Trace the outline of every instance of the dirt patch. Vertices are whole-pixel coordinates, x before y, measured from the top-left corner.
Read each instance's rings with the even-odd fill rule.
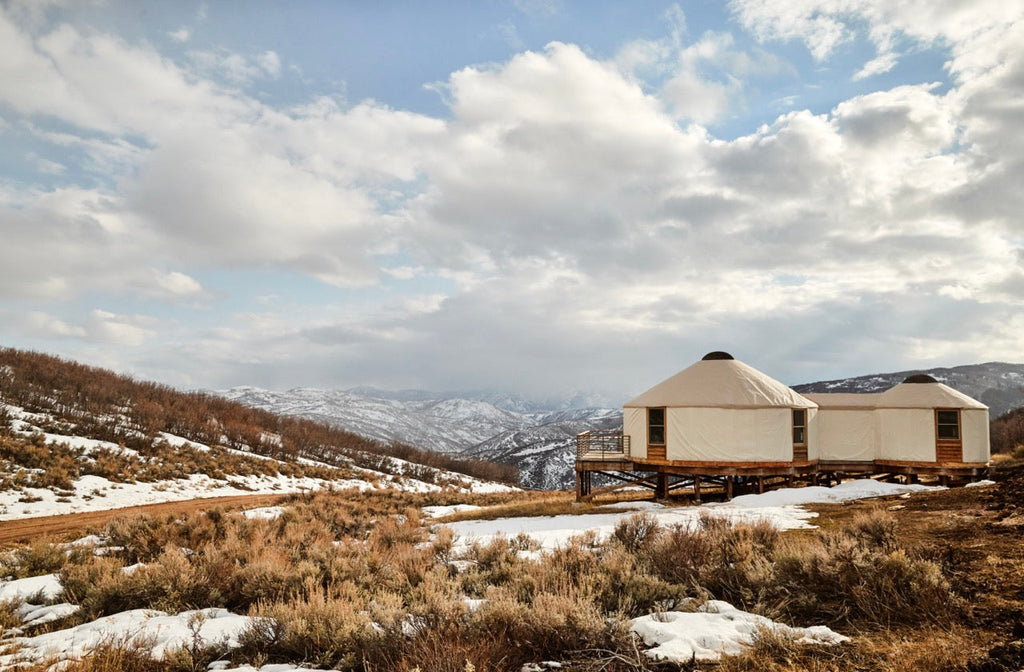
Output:
[[[962,621],[956,624],[971,633],[970,641],[976,648],[966,669],[972,672],[995,672],[1024,669],[1024,577],[1024,467],[995,473],[995,486],[961,488],[837,504],[811,506],[820,515],[816,523],[823,529],[834,529],[851,520],[859,513],[873,509],[884,509],[896,518],[899,538],[915,553],[937,562],[956,593],[964,602]]]
[[[0,546],[34,541],[44,537],[60,537],[97,530],[110,520],[118,516],[176,514],[219,508],[235,508],[267,506],[279,503],[291,495],[284,494],[260,494],[209,498],[153,504],[99,511],[11,520],[0,522]]]

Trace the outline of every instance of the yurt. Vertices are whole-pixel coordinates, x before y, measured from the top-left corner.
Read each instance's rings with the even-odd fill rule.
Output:
[[[923,374],[917,374],[877,396],[876,409],[879,432],[878,461],[893,462],[936,462],[942,464],[987,463],[990,456],[988,407],[974,399]]]
[[[712,352],[699,361],[624,404],[624,433],[629,436],[632,458],[649,462],[715,463],[724,465],[804,462],[817,459],[814,436],[814,421],[817,405],[780,382],[722,352]]]

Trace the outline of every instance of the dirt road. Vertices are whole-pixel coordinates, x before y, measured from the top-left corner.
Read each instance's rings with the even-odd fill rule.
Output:
[[[50,537],[98,529],[111,519],[117,516],[173,514],[184,513],[221,507],[228,508],[247,508],[272,505],[281,501],[290,495],[284,494],[259,494],[198,499],[145,505],[100,511],[29,518],[16,520],[0,521],[0,546],[32,541],[44,537]]]

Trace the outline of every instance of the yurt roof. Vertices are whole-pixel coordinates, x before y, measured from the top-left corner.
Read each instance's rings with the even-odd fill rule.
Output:
[[[769,408],[774,407],[813,408],[817,405],[780,382],[722,352],[714,352],[624,404],[624,407],[702,407],[725,408]]]
[[[937,382],[915,382],[901,383],[880,394],[876,403],[878,408],[921,408],[926,409],[939,408],[979,409],[988,410],[987,406],[976,400],[944,384]]]

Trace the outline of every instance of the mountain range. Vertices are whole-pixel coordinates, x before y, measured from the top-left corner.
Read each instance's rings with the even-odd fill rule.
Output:
[[[621,407],[609,404],[604,396],[579,393],[570,398],[539,401],[497,392],[437,393],[420,390],[387,391],[363,387],[341,391],[298,388],[280,393],[253,387],[238,387],[216,393],[241,404],[285,415],[305,417],[337,426],[379,441],[407,443],[424,449],[513,465],[520,470],[520,483],[528,488],[551,489],[573,487],[576,434],[589,429],[615,429],[622,426]],[[874,374],[792,386],[799,392],[875,392],[887,389],[914,373],[924,373],[989,405],[992,419],[1024,404],[1024,364],[992,362],[982,364]]]

